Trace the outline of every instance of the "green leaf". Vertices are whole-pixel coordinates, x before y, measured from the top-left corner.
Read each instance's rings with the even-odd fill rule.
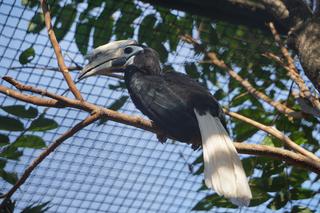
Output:
[[[149,35],[151,31],[155,28],[155,24],[157,20],[157,17],[156,19],[155,14],[150,14],[146,16],[141,23],[139,28],[138,39],[139,42],[142,43],[146,41],[148,44],[151,43],[151,42],[154,38],[146,35]],[[149,40],[147,41],[145,40]]]
[[[0,134],[0,147],[3,146],[4,146],[10,143],[9,137],[6,135]]]
[[[1,157],[13,160],[20,160],[18,159],[22,156],[23,152],[18,150],[16,147],[12,146],[8,146],[4,148],[3,148],[0,153],[0,157]]]
[[[250,157],[242,159],[242,161],[243,167],[247,176],[248,176],[252,175],[257,162],[257,161],[256,157]]]
[[[238,106],[242,104],[246,101],[249,100],[249,96],[247,92],[242,92],[244,93],[241,93],[233,97],[231,101],[231,106],[233,107]]]
[[[26,6],[30,7],[28,8],[32,8],[36,6],[37,6],[39,1],[35,0],[21,0],[21,5]]]
[[[209,195],[204,198],[195,205],[192,210],[205,210],[207,211],[213,208],[214,207],[231,208],[236,208],[238,207],[234,205],[224,198],[216,194],[211,194],[213,195]]]
[[[43,13],[41,12],[37,12],[31,19],[28,26],[27,31],[27,33],[39,33],[45,26]]]
[[[47,211],[47,210],[51,207],[47,205],[51,202],[44,202],[46,203],[38,204],[32,204],[28,206],[21,211],[21,213],[43,213]]]
[[[291,195],[291,199],[294,200],[298,200],[312,198],[316,193],[316,192],[310,189],[309,189],[298,187],[299,188],[294,188],[290,190]]]
[[[126,102],[128,98],[128,96],[124,96],[120,97],[119,99],[117,99],[106,108],[108,108],[115,111],[119,110]],[[98,126],[103,124],[109,120],[106,118],[101,118],[99,121]]]
[[[274,198],[267,206],[269,208],[273,210],[277,210],[280,209],[286,205],[289,200],[289,193],[286,191],[282,191],[278,192]]]
[[[27,109],[25,105],[12,105],[10,106],[2,106],[1,109],[10,114],[23,118],[33,118],[37,117],[38,113],[38,110],[35,108],[30,106]]]
[[[309,207],[294,205],[296,206],[293,206],[290,213],[311,213],[316,212],[312,210],[308,208]]]
[[[30,131],[45,131],[49,130],[56,129],[58,126],[57,122],[52,119],[45,118],[44,115],[41,115],[39,118],[33,121],[32,122],[29,128]]]
[[[306,169],[296,168],[298,167],[293,167],[289,175],[288,174],[288,179],[291,185],[295,187],[301,186],[301,184],[302,184],[309,179],[308,171]]]
[[[112,31],[114,22],[114,20],[112,16],[109,16],[112,14],[107,13],[107,15],[104,13],[102,13],[99,18],[95,21],[93,40],[93,45],[95,48],[101,45],[103,45],[109,42],[112,35]]]
[[[257,187],[249,187],[251,188],[252,196],[252,200],[250,202],[250,207],[255,206],[257,206],[265,202],[270,199],[270,195],[265,191],[264,190]]]
[[[0,169],[2,169],[6,166],[7,160],[3,159],[0,159]]]
[[[196,165],[202,163],[203,163],[203,154],[201,153],[194,161],[192,164],[192,165]]]
[[[305,133],[301,131],[294,131],[290,136],[290,137],[293,141],[299,145],[303,144],[308,143],[308,140],[304,137],[306,137]]]
[[[203,164],[192,174],[195,175],[199,175],[203,173],[204,169],[204,164]]]
[[[251,180],[251,184],[258,188],[262,189],[266,192],[277,192],[283,190],[281,189],[286,189],[287,185],[287,179],[282,175],[273,177],[263,176],[259,178],[252,178]]]
[[[17,182],[18,178],[17,173],[11,172],[6,172],[5,170],[1,169],[0,170],[0,177],[7,182],[13,185]]]
[[[185,70],[187,74],[191,77],[195,79],[198,79],[200,76],[200,74],[197,67],[194,63],[188,63],[186,64],[185,65]]]
[[[0,130],[15,131],[22,131],[24,130],[24,126],[22,122],[17,119],[11,117],[5,116],[0,116]]]
[[[33,135],[24,135],[20,137],[11,145],[16,147],[31,148],[38,149],[46,147],[46,145],[44,141],[41,137]]]
[[[203,179],[201,186],[197,191],[198,192],[210,189],[206,186],[206,185],[204,180]]]
[[[55,21],[53,25],[54,30],[56,37],[58,41],[62,40],[66,34],[67,34],[71,27],[75,19],[77,12],[77,11],[74,4],[67,4],[61,9],[60,13],[61,14],[57,16]]]
[[[89,19],[77,24],[75,34],[75,41],[80,52],[84,55],[87,53],[88,45],[92,28],[92,23],[91,19]]]
[[[118,40],[119,39],[127,39],[133,37],[134,31],[134,25],[133,23],[135,19],[139,17],[142,11],[138,8],[135,6],[133,2],[127,2],[125,7],[120,9],[122,10],[122,14],[120,18],[116,21],[114,32]],[[127,11],[130,11],[130,13],[125,12]]]
[[[282,145],[281,141],[277,140],[279,139],[271,138],[271,137],[267,135],[267,137],[266,135],[262,142],[263,145],[278,147],[281,147]]]
[[[220,100],[227,96],[227,94],[222,90],[224,89],[219,89],[214,93],[214,97],[218,100]]]
[[[255,134],[258,130],[255,126],[254,128],[253,126],[243,122],[239,121],[235,121],[235,125],[234,132],[236,136],[236,140],[239,141],[244,141],[246,140]]]
[[[35,57],[35,49],[34,51],[33,47],[29,47],[20,54],[19,59],[20,64],[22,64],[23,65],[28,63],[32,61],[31,60]]]
[[[120,98],[116,100],[108,106],[108,110],[109,109],[116,111],[120,109],[126,102],[128,98],[128,96],[124,96],[120,97]]]

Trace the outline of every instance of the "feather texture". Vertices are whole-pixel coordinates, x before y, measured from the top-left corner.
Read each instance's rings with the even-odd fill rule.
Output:
[[[195,110],[194,110],[198,121],[201,135],[203,148],[204,168],[205,183],[207,187],[215,190],[218,194],[223,196],[230,200],[233,203],[239,206],[248,206],[252,197],[251,191],[249,187],[247,178],[243,169],[242,164],[233,143],[228,135],[219,118],[213,116],[208,112],[201,115]]]

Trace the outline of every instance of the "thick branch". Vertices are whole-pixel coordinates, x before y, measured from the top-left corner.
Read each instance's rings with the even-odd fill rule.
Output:
[[[27,179],[35,168],[51,153],[63,142],[67,139],[71,137],[80,130],[84,128],[100,118],[103,112],[97,111],[98,112],[94,113],[82,121],[77,124],[62,135],[51,144],[30,164],[19,179],[11,189],[5,194],[0,197],[5,199],[4,200],[1,205],[4,205],[5,200],[9,199],[15,192]]]
[[[54,49],[55,55],[56,55],[59,67],[71,91],[78,100],[83,100],[83,99],[80,92],[77,88],[72,79],[70,75],[67,67],[65,64],[64,59],[61,52],[61,49],[55,35],[51,22],[50,12],[49,11],[45,0],[40,0],[45,20],[45,24],[48,32],[48,35]]]
[[[299,118],[303,117],[301,112],[297,112],[284,105],[279,102],[273,100],[263,93],[259,91],[252,86],[250,82],[244,79],[233,70],[225,64],[222,60],[218,59],[215,53],[211,52],[206,52],[206,50],[195,40],[189,35],[186,35],[182,37],[183,40],[194,45],[196,49],[199,49],[207,55],[211,61],[211,63],[227,71],[231,77],[237,81],[252,95],[258,99],[262,100],[272,106],[280,112],[290,117],[295,118]]]
[[[137,116],[131,116],[111,110],[105,108],[101,108],[93,104],[83,101],[76,100],[61,96],[56,95],[40,89],[28,86],[24,86],[20,83],[14,80],[13,79],[12,83],[19,88],[31,91],[40,94],[45,95],[49,97],[56,98],[63,104],[71,107],[84,110],[90,112],[95,111],[99,111],[104,115],[101,115],[113,121],[125,124],[139,128],[158,134],[164,134],[153,122],[149,121]],[[256,148],[259,155],[264,155],[279,158],[289,162],[290,163],[300,165],[307,165],[308,168],[312,168],[312,172],[313,171],[320,174],[320,165],[318,161],[311,160],[299,154],[289,151],[283,150],[279,148],[275,148],[266,146],[248,144],[246,145],[236,143],[235,145],[239,152],[242,153],[255,154]],[[12,97],[30,103],[35,103],[30,101],[26,98],[21,98],[21,96],[27,96],[16,91],[16,93],[10,97]],[[242,120],[241,115],[233,113],[228,112],[229,115]],[[6,94],[8,88],[4,87],[0,87],[0,92]],[[269,130],[267,127],[263,130],[265,131]],[[20,95],[16,95],[17,92]],[[259,126],[262,130],[261,126]]]

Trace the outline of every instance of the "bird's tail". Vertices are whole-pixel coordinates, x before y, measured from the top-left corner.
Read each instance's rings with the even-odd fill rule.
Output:
[[[248,206],[252,197],[251,191],[248,182],[247,178],[243,169],[242,164],[232,141],[218,117],[214,117],[208,112],[202,116],[195,110],[196,115],[201,133],[203,149],[205,183],[208,188],[212,188],[220,195],[228,199],[234,204],[241,206]]]

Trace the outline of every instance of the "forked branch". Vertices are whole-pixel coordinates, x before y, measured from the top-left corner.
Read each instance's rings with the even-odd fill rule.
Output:
[[[194,47],[202,52],[209,58],[211,63],[221,68],[222,69],[226,70],[229,75],[238,82],[252,95],[258,99],[263,101],[267,103],[272,106],[280,112],[286,115],[290,118],[293,118],[298,119],[302,117],[302,113],[300,112],[295,111],[287,106],[277,101],[275,101],[268,97],[267,95],[253,87],[251,83],[248,81],[244,79],[236,72],[227,65],[225,63],[223,60],[218,59],[216,53],[212,52],[208,52],[194,39],[189,35],[185,35],[181,37],[185,41],[193,45],[194,45]]]

